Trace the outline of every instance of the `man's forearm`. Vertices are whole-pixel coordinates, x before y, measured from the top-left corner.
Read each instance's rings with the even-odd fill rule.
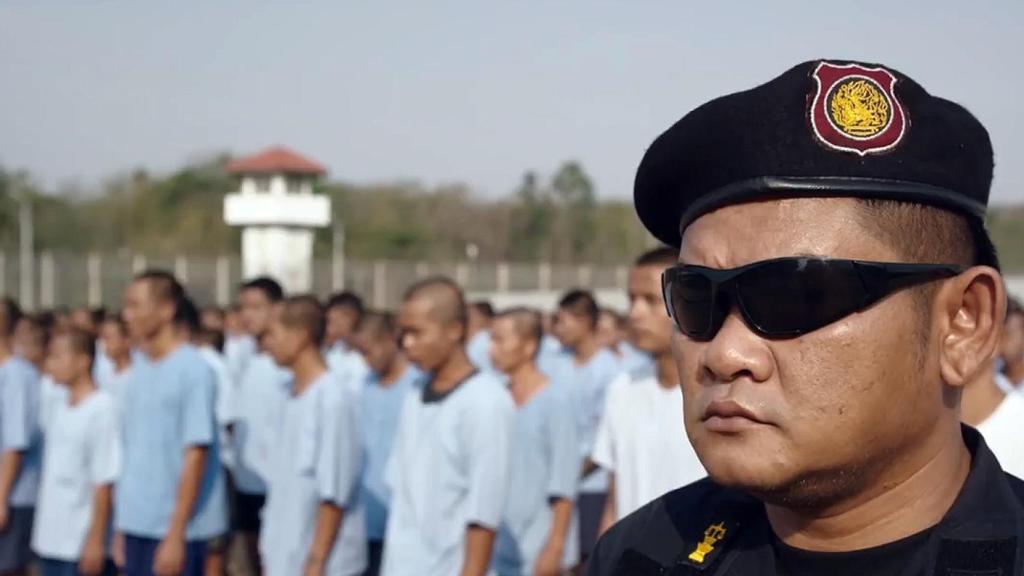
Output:
[[[310,548],[308,559],[315,562],[326,563],[338,534],[344,517],[344,509],[332,503],[322,502],[317,509],[316,526],[313,541]]]
[[[484,576],[487,572],[490,562],[496,532],[487,528],[474,524],[467,527],[465,538],[465,553],[461,576]]]
[[[586,458],[583,463],[581,467],[581,479],[585,478],[598,469],[599,467],[594,461],[589,458]]]
[[[182,471],[179,481],[175,504],[168,530],[167,536],[185,539],[187,526],[198,497],[205,467],[208,450],[205,446],[193,446],[187,448],[184,455]]]
[[[90,540],[102,542],[106,542],[106,533],[110,523],[112,504],[112,486],[109,484],[99,486],[94,490],[93,497],[93,513],[87,537]]]
[[[9,498],[15,482],[21,469],[23,457],[21,452],[13,450],[3,452],[0,462],[0,502],[6,503]]]
[[[599,526],[598,534],[599,538],[605,532],[613,526],[616,521],[617,513],[615,505],[616,497],[616,483],[614,473],[609,479],[609,487],[606,496],[606,500]]]
[[[551,507],[553,515],[551,528],[548,539],[548,546],[554,546],[560,549],[564,548],[570,526],[573,508],[573,502],[565,498],[557,498],[552,501]]]

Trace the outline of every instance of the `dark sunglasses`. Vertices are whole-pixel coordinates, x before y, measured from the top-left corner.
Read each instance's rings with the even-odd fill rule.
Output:
[[[676,265],[662,273],[662,286],[668,313],[682,333],[693,339],[705,341],[713,339],[735,305],[747,325],[757,334],[772,339],[791,338],[811,332],[868,307],[898,290],[931,281],[958,275],[963,269],[957,265],[888,263],[802,257],[788,257],[757,262],[741,267],[723,270],[691,265]]]

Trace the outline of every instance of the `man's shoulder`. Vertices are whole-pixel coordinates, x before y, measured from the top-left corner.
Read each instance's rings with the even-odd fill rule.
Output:
[[[600,540],[593,558],[592,575],[619,574],[629,562],[650,562],[663,566],[670,566],[678,562],[683,552],[694,554],[703,549],[697,562],[711,561],[715,552],[725,548],[739,527],[753,525],[752,519],[763,517],[763,504],[741,491],[717,485],[707,477],[694,483],[667,493],[644,506],[616,523]],[[701,543],[709,545],[699,549]]]
[[[1020,505],[1024,508],[1024,480],[1021,479],[1008,472],[1004,472],[1005,477],[1008,484]]]
[[[479,371],[465,382],[462,386],[464,394],[456,394],[455,399],[460,398],[469,405],[476,406],[492,406],[507,407],[511,410],[514,409],[511,397],[506,387],[500,379],[492,373],[485,371]]]
[[[40,377],[40,373],[34,365],[24,358],[18,355],[13,355],[0,365],[0,376],[23,381],[31,381]]]

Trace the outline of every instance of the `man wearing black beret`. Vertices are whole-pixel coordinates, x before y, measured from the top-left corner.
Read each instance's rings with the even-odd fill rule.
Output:
[[[977,431],[960,424],[960,390],[984,369],[997,348],[1007,301],[996,255],[983,223],[992,178],[993,155],[986,129],[960,105],[933,96],[905,75],[884,66],[830,61],[802,63],[762,86],[711,101],[683,117],[652,144],[639,167],[635,187],[635,205],[642,222],[657,238],[679,248],[679,264],[663,274],[665,298],[677,330],[673,341],[683,390],[685,431],[710,477],[665,495],[620,522],[601,539],[591,559],[589,575],[997,575],[1024,575],[1024,482],[1005,474]]]

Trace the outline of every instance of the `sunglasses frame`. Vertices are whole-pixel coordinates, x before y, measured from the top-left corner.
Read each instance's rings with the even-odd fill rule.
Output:
[[[840,318],[859,312],[899,290],[931,281],[953,277],[963,272],[964,267],[952,264],[927,264],[880,262],[856,260],[810,257],[783,257],[755,262],[733,269],[719,269],[694,265],[678,264],[669,268],[662,273],[662,290],[667,313],[679,331],[695,340],[709,341],[717,334],[733,306],[737,308],[746,325],[762,337],[773,339],[793,338],[819,329],[838,320],[838,318],[817,326],[787,330],[768,330],[754,320],[747,309],[739,287],[743,275],[752,270],[783,264],[791,264],[796,272],[803,269],[812,261],[829,267],[846,268],[860,279],[863,297],[852,311]],[[708,329],[691,333],[684,330],[682,324],[673,311],[670,288],[673,282],[685,275],[699,274],[710,282]],[[729,312],[719,318],[717,310],[720,294],[726,294],[730,299]]]

